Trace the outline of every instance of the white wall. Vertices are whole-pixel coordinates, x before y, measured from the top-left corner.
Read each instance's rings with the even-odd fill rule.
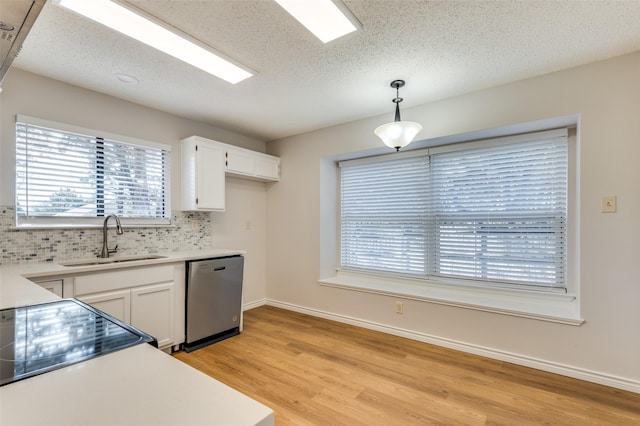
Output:
[[[427,139],[575,114],[580,115],[578,168],[580,175],[578,209],[578,266],[583,324],[579,327],[410,300],[404,300],[404,315],[395,314],[395,298],[321,286],[316,281],[328,272],[321,262],[321,228],[324,223],[330,223],[335,211],[330,208],[321,209],[322,188],[327,184],[321,181],[321,162],[323,158],[365,150],[378,149],[383,144],[372,134],[375,127],[391,119],[391,110],[384,116],[344,124],[268,143],[268,152],[282,158],[282,181],[267,188],[267,298],[275,304],[455,347],[640,392],[640,166],[640,52],[621,57],[409,109],[403,110],[403,119],[420,122],[424,127],[418,138]],[[618,213],[600,214],[600,196],[614,194],[618,196]]]
[[[14,160],[15,152],[15,114],[21,114],[83,127],[172,145],[172,208],[178,210],[180,197],[180,156],[179,143],[180,139],[196,135],[263,152],[265,147],[264,142],[170,114],[30,73],[13,67],[3,83],[3,91],[0,95],[0,162],[2,169],[0,176],[3,183],[0,187],[0,205],[14,204],[14,185],[4,184],[14,180],[15,170]]]
[[[243,299],[246,308],[248,304],[262,304],[266,296],[265,281],[266,259],[266,186],[272,184],[231,177],[227,177],[226,186],[226,211],[222,213],[212,213],[213,247],[226,247],[242,249],[246,251],[245,257],[244,282],[254,284],[243,287]]]
[[[13,68],[6,77],[0,99],[0,206],[15,205],[15,115],[21,114],[98,130],[172,145],[172,210],[180,210],[180,140],[193,134],[254,150],[264,152],[265,143],[261,141],[98,93]],[[213,233],[210,240],[213,247],[235,248],[246,250],[244,303],[249,304],[262,301],[265,295],[266,184],[230,178],[227,188],[227,213],[212,213]],[[235,220],[241,220],[244,227],[245,218],[253,223],[250,230],[245,230]]]

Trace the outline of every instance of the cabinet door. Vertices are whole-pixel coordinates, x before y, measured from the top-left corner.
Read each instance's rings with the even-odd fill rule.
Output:
[[[126,323],[130,324],[131,316],[130,317],[131,307],[131,294],[130,290],[120,290],[111,292],[99,293],[88,296],[78,296],[77,299],[90,305]]]
[[[151,335],[157,339],[159,348],[163,348],[174,343],[174,282],[167,282],[138,288],[131,290],[131,325]]]
[[[269,180],[280,180],[280,158],[266,155],[261,155],[256,158],[255,171],[256,176],[268,179]]]
[[[224,168],[225,160],[225,151],[223,148],[204,143],[197,144],[196,163],[196,208],[199,210],[211,210],[224,211],[225,207],[225,172]]]
[[[45,289],[55,294],[60,297],[63,297],[63,279],[56,279],[54,280],[41,281],[35,282],[39,285]]]
[[[255,163],[255,156],[249,151],[241,149],[227,148],[226,157],[226,170],[228,173],[232,173],[251,176],[254,175]]]
[[[245,177],[256,180],[265,181],[274,181],[280,179],[279,172],[280,158],[258,152],[235,147],[227,147],[226,172],[241,177]]]

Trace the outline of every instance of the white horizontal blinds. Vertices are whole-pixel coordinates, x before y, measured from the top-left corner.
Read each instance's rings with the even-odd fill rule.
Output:
[[[98,217],[115,214],[125,218],[168,218],[166,201],[167,151],[160,148],[123,143],[21,122],[16,124],[16,181],[17,215],[25,217]]]
[[[166,183],[164,179],[165,152],[160,149],[130,145],[108,140],[98,140],[97,144],[99,156],[103,154],[104,164],[104,214],[114,213],[120,216],[134,218],[160,218],[165,217],[165,195]]]
[[[497,145],[468,150],[433,154],[431,160],[431,172],[433,227],[433,245],[429,258],[433,275],[497,282],[510,282],[549,287],[565,287],[566,259],[567,178],[568,151],[567,136],[561,136],[504,145]]]
[[[341,164],[341,265],[343,269],[387,271],[414,274],[425,274],[426,229],[425,214],[428,201],[427,196],[428,156],[417,157],[377,162],[358,162]]]
[[[89,138],[77,135],[71,135],[49,129],[17,123],[16,132],[16,182],[17,216],[56,216],[75,210],[91,209],[91,198],[95,191],[95,173],[91,172],[92,163],[91,159],[95,152],[95,147]],[[93,200],[94,212],[95,217],[95,200]],[[84,211],[79,215],[84,215]]]

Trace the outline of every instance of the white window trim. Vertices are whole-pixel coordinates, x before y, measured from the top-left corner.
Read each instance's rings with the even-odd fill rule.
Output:
[[[321,162],[321,215],[332,219],[321,221],[320,234],[321,249],[320,256],[320,274],[319,285],[353,291],[377,294],[390,297],[420,301],[569,325],[578,327],[586,321],[581,316],[579,281],[579,239],[578,230],[579,210],[579,165],[580,115],[573,115],[448,136],[414,143],[412,148],[395,155],[411,156],[446,145],[448,149],[456,149],[458,144],[483,139],[509,137],[509,133],[518,137],[518,133],[540,132],[563,127],[570,129],[569,188],[568,218],[570,218],[568,239],[573,247],[569,255],[567,269],[569,276],[566,293],[543,292],[525,289],[478,287],[448,279],[424,281],[402,277],[376,275],[341,270],[335,266],[339,263],[339,207],[337,202],[339,195],[339,175],[338,162],[343,161],[368,161],[366,157],[374,157],[382,154],[383,150],[378,149],[363,153],[353,153],[323,158]]]
[[[66,132],[79,134],[94,138],[99,136],[120,143],[147,147],[164,150],[168,152],[167,165],[171,164],[171,145],[146,140],[98,130],[62,123],[20,114],[16,114],[16,121],[32,125],[50,128]],[[88,218],[74,218],[72,223],[68,217],[19,217],[16,212],[15,223],[15,229],[64,229],[87,228],[101,228],[104,223],[104,217]],[[131,228],[164,227],[172,227],[171,220],[172,215],[171,208],[171,182],[170,171],[167,175],[167,186],[165,200],[168,218],[148,218],[144,219],[134,218],[120,218],[121,224]]]
[[[319,285],[406,299],[415,300],[450,306],[553,322],[576,326],[580,325],[585,321],[581,319],[578,299],[575,294],[553,293],[520,289],[511,289],[484,287],[480,288],[448,280],[432,281],[395,277],[389,277],[344,271],[338,271],[335,276],[318,280]]]
[[[116,141],[120,143],[142,146],[165,150],[166,151],[171,152],[171,145],[131,137],[113,133],[66,124],[19,114],[20,115],[16,115],[16,122],[22,122],[37,126],[46,127],[67,132],[81,134],[92,138],[97,136]]]
[[[403,155],[391,154],[374,157],[368,157],[338,162],[339,167],[350,165],[369,165],[386,164],[390,161],[420,156],[425,156],[441,154],[462,152],[485,148],[499,148],[503,146],[515,147],[519,144],[530,142],[553,140],[559,138],[568,139],[568,128],[562,128],[525,134],[521,134],[496,138],[477,140],[451,145],[446,145],[399,153]],[[472,285],[476,285],[480,288],[485,287],[501,287],[508,288],[514,286],[514,288],[522,288],[529,286],[526,282],[512,284],[508,281],[502,284],[484,279],[465,278],[452,275],[451,277],[431,275],[426,271],[424,275],[416,275],[415,278],[427,281],[440,281],[457,282],[464,279]],[[357,266],[342,265],[342,269],[346,271],[389,275],[389,271],[363,269]],[[557,292],[561,287],[556,288],[542,284],[537,286],[540,291]],[[412,279],[408,272],[402,275]],[[566,283],[561,288],[569,287],[570,283]],[[532,287],[536,287],[535,283],[529,285]]]

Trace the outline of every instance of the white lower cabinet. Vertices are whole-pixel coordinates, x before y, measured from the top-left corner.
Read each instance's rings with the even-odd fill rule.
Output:
[[[120,290],[118,291],[114,291],[85,296],[76,296],[77,299],[94,307],[99,310],[108,314],[128,324],[131,324],[131,290]]]
[[[76,297],[80,300],[155,337],[160,348],[174,345],[173,327],[174,323],[174,282],[166,283],[141,287],[128,290],[122,290]]]
[[[156,338],[160,348],[170,346],[174,343],[174,282],[142,287],[131,290],[131,325],[150,334]]]
[[[60,297],[63,297],[63,279],[50,279],[46,280],[39,281],[37,280],[33,282],[35,282],[42,287],[47,290],[55,294]]]
[[[182,343],[184,339],[184,330],[178,329],[183,322],[176,321],[176,284],[184,286],[184,280],[176,281],[178,274],[175,270],[184,271],[182,264],[172,265],[164,265],[121,269],[74,276],[73,281],[73,296],[90,305],[153,336],[158,342],[159,348],[163,349]],[[178,292],[183,294],[184,290]]]

